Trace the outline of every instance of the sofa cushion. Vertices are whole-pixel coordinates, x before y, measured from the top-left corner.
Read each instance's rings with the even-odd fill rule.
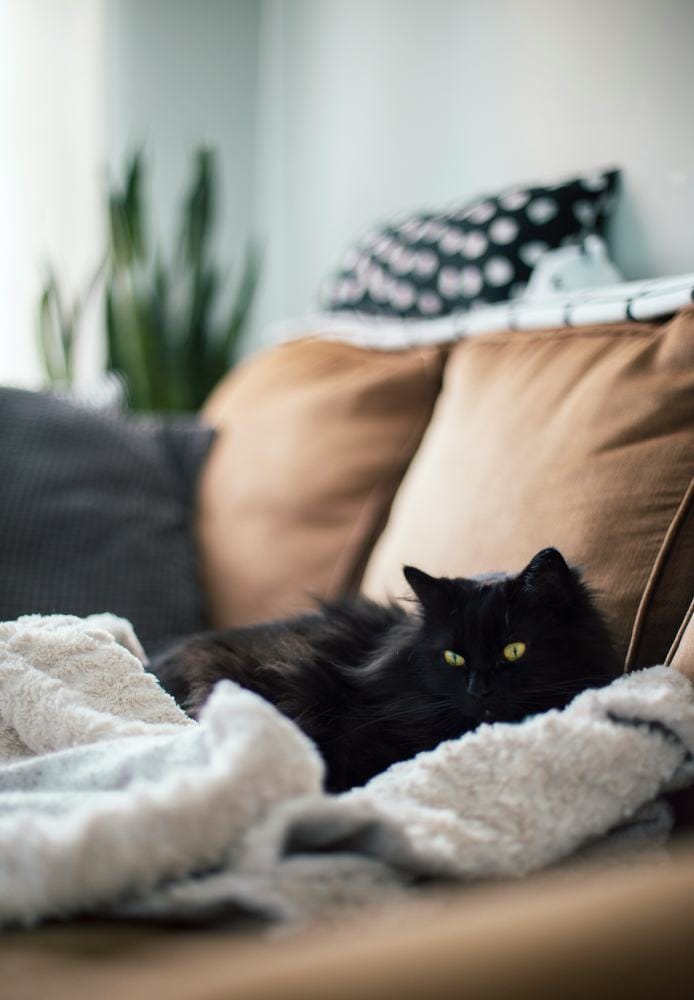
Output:
[[[269,619],[314,606],[316,597],[331,598],[352,587],[361,576],[366,558],[384,522],[391,499],[427,425],[440,386],[444,355],[438,348],[393,352],[371,351],[321,339],[294,341],[255,356],[231,374],[217,389],[202,412],[219,433],[201,481],[198,527],[203,573],[214,623],[222,627]]]
[[[667,323],[586,326],[578,329],[489,335],[457,344],[448,362],[443,389],[428,431],[395,499],[390,520],[367,566],[363,589],[374,598],[403,595],[402,563],[419,565],[430,573],[467,576],[492,570],[519,570],[539,548],[553,544],[582,569],[611,621],[628,668],[663,661],[691,598],[694,533],[691,484],[694,473],[694,308],[689,307]]]
[[[212,431],[193,418],[133,418],[86,409],[49,395],[4,388],[0,394],[0,621],[31,613],[69,613],[79,615],[109,611],[130,619],[147,651],[206,626],[203,595],[198,582],[194,544],[190,528],[196,478],[210,444]]]

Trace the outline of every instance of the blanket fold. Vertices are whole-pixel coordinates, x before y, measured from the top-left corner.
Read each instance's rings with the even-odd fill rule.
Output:
[[[613,842],[661,841],[668,833],[669,812],[658,796],[694,781],[694,688],[681,673],[658,666],[621,678],[605,689],[583,693],[567,708],[513,724],[491,724],[393,767],[361,788],[336,797],[322,792],[323,767],[317,751],[301,731],[264,700],[228,681],[219,684],[197,723],[188,719],[143,667],[143,653],[128,623],[107,614],[82,620],[69,616],[27,617],[0,625],[0,925],[31,925],[45,918],[90,913],[188,920],[249,915],[269,920],[307,919],[404,895],[421,878],[467,880],[519,876],[557,862],[612,833]]]

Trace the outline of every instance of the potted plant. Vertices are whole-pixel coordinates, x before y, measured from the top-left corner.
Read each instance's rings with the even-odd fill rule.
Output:
[[[110,191],[108,205],[108,247],[83,293],[67,308],[55,275],[49,271],[39,304],[39,342],[46,376],[50,384],[58,388],[73,385],[75,350],[86,305],[99,286],[104,286],[107,369],[121,380],[128,404],[132,410],[185,411],[197,410],[236,359],[258,280],[258,254],[252,245],[246,253],[233,301],[221,319],[218,302],[223,280],[211,254],[215,193],[214,154],[205,148],[196,153],[192,180],[182,210],[178,236],[170,256],[153,247],[148,233],[144,205],[144,164],[141,152],[134,155],[126,166],[124,183]]]

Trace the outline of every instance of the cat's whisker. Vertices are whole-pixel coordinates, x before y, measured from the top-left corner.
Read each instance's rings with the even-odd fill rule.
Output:
[[[370,726],[378,726],[385,723],[405,722],[413,719],[421,719],[427,723],[437,711],[454,711],[454,707],[450,699],[446,699],[439,702],[427,703],[425,711],[420,703],[401,707],[398,711],[386,710],[379,713],[373,713],[356,725],[350,727],[350,735]]]
[[[540,694],[546,696],[554,694],[574,693],[578,693],[593,686],[603,686],[606,681],[594,677],[590,678],[580,679],[562,684],[553,684],[539,685],[536,687],[525,687],[518,692],[518,696],[533,694]]]

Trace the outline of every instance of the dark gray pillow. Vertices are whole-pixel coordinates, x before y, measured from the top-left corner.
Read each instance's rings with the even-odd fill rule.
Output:
[[[0,392],[0,620],[10,620],[27,613],[71,613],[81,616],[106,610],[130,619],[148,652],[174,638],[206,628],[203,595],[199,584],[191,521],[196,480],[214,433],[194,418],[134,418],[87,409],[45,394],[2,388]]]

